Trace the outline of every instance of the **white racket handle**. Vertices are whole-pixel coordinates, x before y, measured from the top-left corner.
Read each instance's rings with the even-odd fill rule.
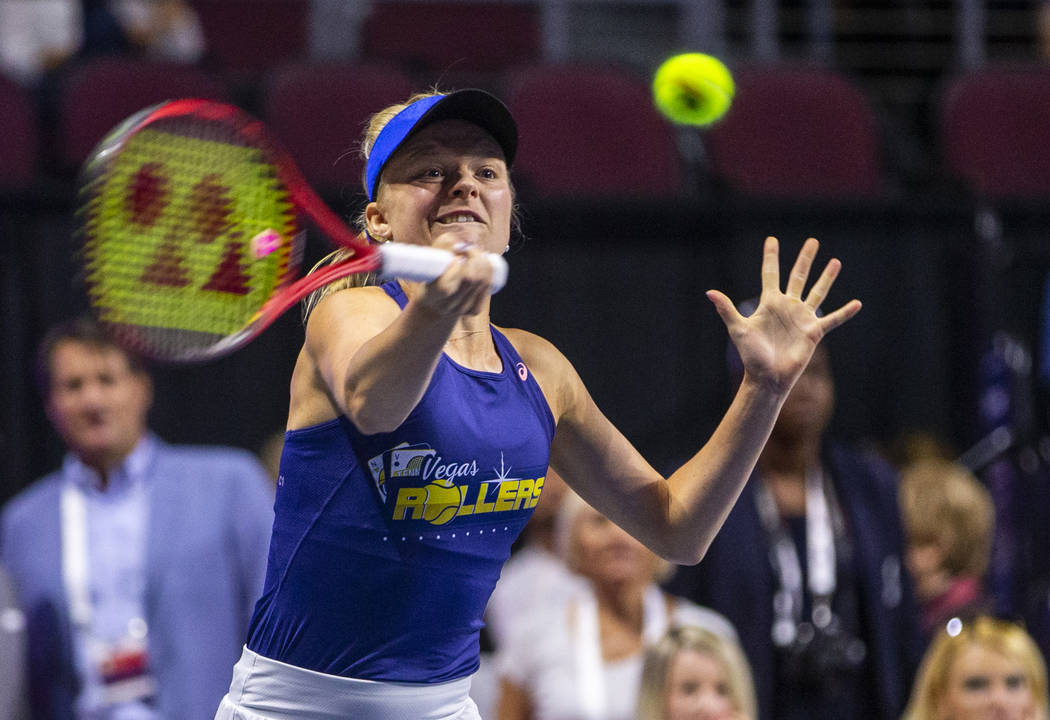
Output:
[[[391,278],[395,277],[420,282],[430,282],[438,277],[446,270],[456,257],[452,252],[432,247],[391,242],[382,244],[378,248],[382,261],[380,274],[384,277]],[[504,287],[508,274],[508,265],[505,259],[500,255],[489,253],[485,255],[492,268],[492,291],[493,295]]]

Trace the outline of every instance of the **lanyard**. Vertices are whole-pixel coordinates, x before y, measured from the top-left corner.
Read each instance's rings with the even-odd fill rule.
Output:
[[[832,619],[831,600],[836,588],[836,556],[835,527],[826,490],[823,471],[819,467],[807,470],[805,478],[807,586],[812,602],[812,622],[818,627],[825,627]],[[772,492],[761,481],[757,487],[756,497],[758,509],[763,524],[773,543],[771,557],[780,585],[774,597],[774,621],[772,632],[774,642],[781,647],[791,644],[795,640],[801,620],[804,599],[801,566],[796,545],[782,522]]]
[[[93,610],[90,598],[88,578],[88,558],[87,515],[86,502],[82,493],[72,483],[68,482],[63,485],[60,503],[61,518],[62,572],[72,622],[75,626],[83,628],[90,626],[92,620]]]
[[[573,646],[580,716],[588,720],[603,720],[607,717],[606,706],[607,698],[604,677],[597,603],[595,595],[588,586],[586,591],[577,596],[575,624],[569,635]],[[665,598],[658,586],[652,585],[645,590],[643,598],[643,644],[655,643],[666,631],[669,622]]]

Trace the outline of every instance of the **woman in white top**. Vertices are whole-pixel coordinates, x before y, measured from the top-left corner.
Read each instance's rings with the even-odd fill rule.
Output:
[[[496,720],[634,720],[645,646],[657,641],[671,626],[697,625],[735,641],[736,633],[724,616],[663,592],[655,581],[667,565],[638,541],[570,492],[564,501],[558,519],[558,544],[570,569],[584,580],[566,598],[536,606],[518,620],[499,652],[500,694]]]

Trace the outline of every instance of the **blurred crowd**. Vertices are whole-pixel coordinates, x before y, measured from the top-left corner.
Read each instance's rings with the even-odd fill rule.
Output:
[[[861,720],[1004,718],[1048,720],[1046,666],[1050,603],[1033,601],[1005,618],[988,578],[995,534],[996,506],[983,481],[939,444],[917,438],[897,463],[837,440],[831,423],[836,391],[827,349],[822,345],[787,400],[752,477],[705,558],[696,566],[670,566],[578,497],[550,470],[540,500],[488,604],[481,664],[471,691],[484,716],[496,720],[630,720],[846,718]],[[63,465],[4,504],[0,518],[0,694],[0,718],[186,719],[207,717],[225,690],[226,674],[238,655],[266,560],[274,484],[279,482],[280,432],[254,456],[237,449],[168,445],[147,428],[153,388],[148,370],[83,317],[53,327],[39,349],[38,380],[49,418],[68,449]]]
[[[916,437],[885,455],[840,441],[832,424],[836,388],[827,350],[822,346],[786,403],[753,475],[704,560],[692,567],[670,567],[577,497],[550,471],[538,505],[491,599],[482,636],[483,660],[471,691],[484,717],[494,720],[792,720],[797,719],[930,720],[992,717],[1049,720],[1045,658],[1050,651],[1050,557],[1026,526],[1003,525],[1012,517],[996,500],[1004,477],[1046,483],[1043,468],[1028,468],[1009,450],[974,459],[929,438]],[[281,439],[279,432],[255,458],[233,449],[170,446],[151,433],[145,421],[152,399],[149,372],[90,326],[76,320],[47,335],[39,359],[39,382],[48,417],[69,451],[61,468],[30,486],[3,507],[0,534],[0,720],[95,718],[102,720],[201,720],[218,704],[240,650],[265,565]],[[208,52],[198,16],[186,0],[0,0],[0,70],[30,87],[46,85],[48,75],[73,59],[115,53],[195,64]],[[317,1],[317,53],[325,55],[347,3]],[[1008,552],[1035,547],[1024,568]],[[1050,48],[1049,10],[1039,16]]]

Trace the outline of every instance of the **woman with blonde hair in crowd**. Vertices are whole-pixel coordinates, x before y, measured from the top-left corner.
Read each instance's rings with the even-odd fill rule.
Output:
[[[980,617],[970,621],[954,620],[934,638],[921,664],[903,720],[981,720],[985,718],[1000,720],[1048,720],[1047,676],[1045,662],[1033,640],[1020,625],[988,617]]]
[[[736,643],[700,627],[680,626],[669,630],[660,640],[646,650],[638,701],[637,720],[753,720],[756,716],[756,701],[750,668],[742,651]]]
[[[703,627],[735,642],[736,632],[723,616],[660,590],[656,580],[668,570],[667,563],[571,491],[561,504],[555,527],[556,544],[567,565],[580,581],[566,594],[534,607],[508,635],[497,660],[501,681],[497,720],[631,720],[634,716],[646,645],[657,642],[670,627],[689,625]]]
[[[992,604],[984,589],[983,580],[990,558],[994,525],[994,506],[989,492],[966,467],[958,463],[940,459],[924,459],[911,464],[902,471],[899,489],[899,497],[906,536],[905,562],[912,576],[919,605],[922,630],[928,638],[953,617],[967,618],[991,612]]]

